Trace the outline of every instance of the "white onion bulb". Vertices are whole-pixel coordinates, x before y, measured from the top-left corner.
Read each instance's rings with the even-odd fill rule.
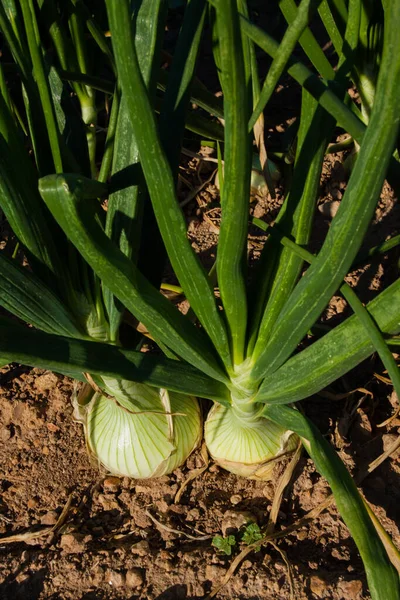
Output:
[[[78,407],[80,420],[84,423],[87,445],[90,452],[110,473],[139,479],[161,476],[171,472],[183,463],[199,443],[202,435],[202,422],[200,410],[197,400],[192,397],[128,381],[119,381],[104,378],[107,392],[111,397],[95,393],[88,405]]]
[[[205,441],[208,449],[215,462],[230,472],[247,478],[265,480],[270,478],[278,456],[295,448],[297,444],[297,436],[262,416],[249,420],[239,418],[232,409],[215,404],[211,410],[205,423]]]

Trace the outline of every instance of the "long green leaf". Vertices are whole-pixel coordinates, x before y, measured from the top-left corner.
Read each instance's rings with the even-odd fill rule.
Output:
[[[177,202],[174,179],[160,143],[154,114],[142,80],[136,52],[130,30],[130,14],[127,0],[121,0],[117,3],[111,0],[106,1],[108,11],[113,44],[122,91],[125,95],[131,116],[142,165],[159,228],[172,265],[181,285],[190,304],[212,341],[226,367],[230,368],[231,360],[225,327],[215,300],[214,293],[207,276],[191,246],[187,236],[185,219]]]
[[[141,237],[143,210],[143,204],[146,192],[139,163],[139,151],[126,96],[122,93],[115,135],[111,183],[114,190],[109,196],[105,231],[121,250],[127,256],[137,263]],[[160,0],[145,0],[139,4],[132,21],[132,32],[135,32],[135,46],[142,78],[151,99],[154,100],[156,89],[156,78],[159,68],[159,53],[163,35],[166,9],[165,3]],[[124,308],[107,287],[103,291],[110,327],[110,340],[117,340]]]
[[[179,162],[182,139],[185,125],[185,115],[187,111],[191,88],[204,22],[206,4],[205,0],[190,0],[187,5],[171,68],[169,75],[160,116],[160,137],[173,173],[177,173]]]
[[[249,124],[249,129],[253,128],[255,123],[269,101],[299,39],[308,25],[313,13],[321,0],[302,0],[298,8],[295,7],[295,15],[293,19],[288,20],[290,24],[285,33],[278,50],[268,71],[268,73],[262,88],[260,97],[251,117]],[[281,0],[280,5],[281,10],[285,13],[284,5],[288,3],[287,0]],[[331,73],[331,68],[328,61],[329,73]],[[317,44],[318,50],[321,49]],[[325,56],[321,53],[325,60]]]
[[[319,14],[321,18],[328,33],[329,37],[332,42],[337,54],[340,56],[342,49],[343,43],[343,39],[341,29],[337,25],[336,21],[330,7],[328,0],[322,0],[322,1],[319,7]],[[346,22],[347,20],[347,9],[346,11]]]
[[[226,378],[214,355],[213,348],[201,331],[150,284],[129,258],[125,256],[113,242],[108,238],[95,218],[96,205],[89,200],[82,200],[101,194],[104,186],[100,183],[75,176],[46,176],[40,180],[39,188],[43,198],[56,220],[96,274],[112,292],[147,328],[156,341],[159,339],[179,355],[192,364],[211,376],[225,382]]]
[[[308,245],[315,213],[315,205],[318,197],[322,164],[327,143],[334,129],[334,121],[318,103],[311,97],[307,91],[303,90],[301,115],[298,136],[296,161],[290,189],[284,205],[277,218],[280,228],[293,238],[299,246]],[[280,254],[271,294],[268,300],[259,330],[254,330],[248,351],[252,349],[252,343],[255,344],[253,358],[256,359],[265,347],[277,318],[291,293],[301,273],[303,259],[288,248],[283,248]],[[268,245],[265,252],[269,252]]]
[[[36,18],[31,0],[20,0],[21,7],[26,31],[30,54],[32,60],[34,76],[37,82],[47,128],[46,134],[42,131],[42,135],[47,135],[49,139],[51,149],[55,168],[57,172],[62,172],[62,160],[59,139],[59,135],[57,126],[54,106],[52,102],[50,90],[47,78],[45,72],[44,63],[39,42],[36,35],[37,25]]]
[[[43,204],[37,191],[37,179],[32,165],[21,141],[11,115],[2,96],[0,97],[0,204],[14,233],[26,249],[33,266],[44,280],[54,289],[59,281],[59,273],[61,272],[60,261],[49,226],[51,218]]]
[[[209,398],[226,405],[229,403],[229,391],[223,384],[205,375],[196,369],[185,363],[145,353],[123,350],[115,346],[102,343],[72,339],[31,330],[0,317],[0,364],[15,362],[59,372],[67,372],[80,379],[83,372],[121,379],[136,381],[178,392]]]
[[[313,34],[310,29],[306,28],[302,34],[299,41],[304,51],[321,76],[327,79],[333,79],[335,74],[333,69],[323,51],[320,45]],[[300,18],[300,10],[301,4],[298,8],[294,0],[281,0],[279,4],[280,9],[284,15],[289,25],[294,25]]]
[[[341,289],[344,296],[352,309],[359,319],[381,359],[385,367],[392,382],[396,394],[400,399],[400,370],[379,329],[371,316],[360,300],[355,292],[349,285],[345,284]]]
[[[348,271],[359,249],[375,208],[397,136],[400,116],[400,98],[398,94],[400,83],[400,39],[398,35],[400,24],[400,11],[393,10],[385,23],[385,42],[375,101],[369,126],[364,136],[357,162],[350,179],[338,212],[332,224],[320,253],[296,287],[280,316],[267,346],[259,356],[251,375],[254,380],[259,381],[282,365],[294,350],[299,342],[316,320]]]
[[[220,98],[211,93],[195,76],[191,85],[191,102],[196,104],[210,114],[223,119],[224,115],[223,110],[223,105]],[[167,73],[162,68],[158,75],[158,81],[157,85],[158,89],[165,91],[168,85],[169,77]]]
[[[391,563],[377,532],[369,516],[362,497],[345,466],[329,443],[312,423],[299,412],[289,407],[267,406],[264,411],[264,416],[298,434],[321,475],[326,478],[333,492],[338,509],[352,536],[356,543],[364,564],[372,600],[398,600],[400,596],[400,588],[399,575]]]
[[[266,377],[261,386],[256,399],[260,402],[286,403],[299,401],[316,393],[346,373],[374,352],[375,348],[366,330],[362,327],[358,317],[354,315],[338,326],[307,348],[288,360],[285,364],[271,375]],[[367,309],[381,331],[387,334],[397,334],[400,330],[400,280],[398,280],[367,305]]]
[[[75,337],[83,337],[83,333],[79,329],[66,307],[59,300],[35,275],[8,258],[0,252],[0,304],[11,313],[40,329],[46,332]]]
[[[318,101],[330,114],[336,118],[338,125],[342,127],[360,144],[365,130],[365,125],[339,98],[329,87],[328,82],[320,78],[314,74],[300,61],[291,58],[288,62],[288,73]],[[274,59],[279,48],[279,44],[268,34],[255,25],[249,22],[245,17],[241,16],[241,27],[250,38],[261,48]]]
[[[240,364],[244,358],[247,317],[246,276],[247,241],[247,229],[250,193],[251,149],[247,125],[251,108],[250,101],[250,81],[246,80],[242,42],[236,5],[230,0],[217,0],[216,5],[216,24],[218,39],[218,49],[220,64],[220,78],[224,95],[225,140],[224,159],[224,183],[221,200],[222,215],[217,256],[217,272],[220,291],[225,313],[229,328],[234,364]]]

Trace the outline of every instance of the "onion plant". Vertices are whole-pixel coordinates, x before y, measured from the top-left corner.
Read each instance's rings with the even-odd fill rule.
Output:
[[[332,447],[296,404],[327,386],[377,350],[399,394],[400,374],[389,348],[392,337],[400,331],[400,284],[397,280],[365,307],[344,279],[357,260],[385,178],[396,184],[399,173],[395,152],[400,112],[400,15],[395,0],[382,1],[383,24],[376,67],[374,96],[366,124],[348,96],[349,74],[357,73],[362,39],[357,15],[367,13],[370,2],[362,0],[280,2],[289,25],[280,43],[251,22],[245,0],[188,0],[168,77],[160,68],[167,9],[164,0],[108,0],[90,11],[82,0],[67,3],[36,0],[0,0],[0,26],[7,48],[0,71],[0,204],[29,264],[28,268],[0,253],[0,301],[6,310],[33,327],[29,328],[6,316],[0,318],[0,363],[15,361],[64,373],[86,383],[76,398],[76,414],[84,423],[89,451],[112,472],[138,477],[160,476],[181,464],[203,436],[197,396],[215,403],[204,423],[205,441],[212,457],[223,467],[245,477],[268,477],[272,460],[291,449],[298,437],[333,490],[339,510],[354,539],[364,562],[372,598],[386,600],[400,598],[399,579],[374,528],[367,509],[351,477]],[[268,233],[259,262],[249,274],[247,264],[250,182],[254,140],[268,181],[268,165],[262,133],[262,114],[284,69],[303,86],[293,169],[285,178],[286,198],[273,227],[258,223]],[[221,219],[215,274],[209,276],[192,248],[176,192],[180,152],[185,130],[222,143],[224,170],[220,173]],[[317,256],[306,249],[311,236],[324,154],[337,125],[349,133],[360,146],[359,155],[338,211]],[[215,63],[223,94],[223,105],[195,78],[195,67],[204,30],[212,37]],[[321,337],[308,335],[339,288],[355,314]],[[338,69],[333,69],[307,27],[318,9],[339,55]],[[167,259],[191,308],[186,316],[159,290]],[[274,57],[265,81],[260,85],[255,47]],[[314,73],[291,54],[299,41],[312,59]],[[151,352],[139,331],[144,331],[157,351]],[[329,18],[335,11],[345,19]],[[204,112],[192,110],[191,100]],[[222,125],[206,113],[222,118]]]

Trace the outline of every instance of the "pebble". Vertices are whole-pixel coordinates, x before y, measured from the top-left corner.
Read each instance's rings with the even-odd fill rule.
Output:
[[[149,543],[145,540],[141,540],[135,544],[131,547],[131,552],[139,556],[143,556],[147,555],[150,551]]]
[[[0,430],[0,441],[4,443],[8,441],[11,437],[11,430],[6,427],[5,427]]]
[[[106,582],[111,586],[115,588],[119,588],[125,586],[126,582],[126,578],[124,574],[120,572],[112,570],[113,569],[108,569],[106,572]]]
[[[28,509],[32,509],[36,507],[38,504],[38,500],[34,498],[30,498],[27,502],[27,505]]]
[[[326,596],[327,585],[325,581],[321,578],[316,575],[311,577],[310,582],[310,588],[313,594],[314,594],[319,598],[325,598]]]
[[[51,422],[47,422],[49,423],[46,423],[46,426],[49,431],[54,433],[59,431],[61,429],[57,425]]]
[[[121,485],[121,481],[120,478],[111,476],[112,477],[107,477],[103,482],[103,488],[105,492],[108,492],[115,493],[119,491]]]
[[[129,588],[133,589],[142,586],[144,582],[144,578],[141,570],[137,568],[133,568],[129,570],[128,570],[126,574],[126,584]]]
[[[58,514],[56,511],[52,510],[53,511],[49,511],[41,517],[40,522],[43,525],[51,526],[56,524],[58,518]]]
[[[86,548],[85,538],[89,537],[82,534],[76,533],[69,533],[61,536],[60,542],[60,546],[66,554],[79,554],[85,552]]]
[[[230,502],[234,505],[236,505],[242,502],[243,498],[240,494],[235,494],[230,497]]]
[[[335,201],[329,201],[319,205],[318,208],[319,211],[323,216],[333,218],[336,214],[339,208],[340,204],[341,203],[337,200],[333,200]]]
[[[256,523],[257,520],[254,514],[248,511],[231,511],[229,510],[224,513],[223,519],[221,525],[221,530],[224,536],[229,535],[232,530],[237,530],[248,523]]]

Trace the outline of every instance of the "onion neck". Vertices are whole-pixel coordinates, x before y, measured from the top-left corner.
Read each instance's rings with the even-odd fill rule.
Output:
[[[248,359],[241,364],[235,366],[235,371],[234,375],[231,379],[231,409],[236,418],[247,425],[258,422],[263,408],[259,403],[255,403],[254,398],[257,392],[257,388],[252,383],[249,378],[249,374],[252,366]]]

